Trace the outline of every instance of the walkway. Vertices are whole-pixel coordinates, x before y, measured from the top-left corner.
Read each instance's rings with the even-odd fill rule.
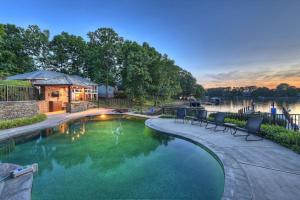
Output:
[[[175,123],[173,119],[148,119],[145,124],[149,127],[162,132],[180,136],[200,143],[212,150],[223,162],[225,173],[225,185],[223,199],[251,199],[264,200],[268,199],[273,200],[295,200],[300,198],[300,155],[295,153],[288,149],[268,140],[246,142],[243,137],[233,137],[230,133],[216,132],[194,125],[178,123]]]
[[[43,129],[55,127],[62,123],[73,119],[77,119],[82,117],[89,116],[104,114],[112,114],[114,110],[110,109],[107,109],[102,108],[98,109],[92,109],[82,112],[74,113],[70,113],[48,114],[48,118],[44,121],[30,125],[14,128],[3,130],[0,131],[0,141],[3,140],[13,137],[28,133],[28,132],[32,132]]]
[[[44,121],[37,123],[20,127],[2,130],[0,132],[0,141],[19,136],[28,133],[48,128],[52,128],[57,126],[61,124],[62,123],[72,120],[77,119],[88,116],[94,116],[104,114],[120,114],[122,113],[117,113],[112,109],[98,108],[94,108],[96,109],[90,109],[86,111],[74,113],[57,112],[55,113],[47,113],[47,119]],[[125,114],[133,116],[149,118],[157,118],[157,116],[147,116],[139,114],[129,113],[123,113]]]

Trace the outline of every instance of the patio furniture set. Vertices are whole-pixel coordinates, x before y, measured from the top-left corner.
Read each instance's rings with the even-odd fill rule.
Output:
[[[258,135],[260,132],[261,125],[263,121],[263,118],[254,116],[248,119],[244,128],[239,127],[235,124],[225,122],[226,113],[220,112],[215,113],[214,119],[212,121],[208,120],[208,113],[207,111],[203,109],[197,111],[196,115],[192,117],[188,116],[187,115],[186,108],[178,108],[176,111],[175,119],[175,123],[180,121],[184,123],[188,123],[189,122],[193,125],[198,123],[201,127],[204,123],[205,128],[214,130],[215,132],[220,131],[226,132],[226,131],[230,132],[233,136],[237,137],[244,136],[246,141],[256,141],[264,139],[261,137],[253,139],[249,138],[251,134],[256,135]],[[246,132],[246,134],[238,134],[238,131]]]

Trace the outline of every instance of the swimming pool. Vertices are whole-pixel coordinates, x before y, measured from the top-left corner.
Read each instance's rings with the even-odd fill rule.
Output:
[[[61,125],[57,128],[44,130],[38,133],[33,133],[31,139],[19,141],[9,153],[1,154],[1,161],[23,165],[34,163],[39,163],[39,172],[34,178],[32,194],[32,199],[110,199],[214,199],[221,199],[224,187],[224,173],[221,165],[216,158],[199,145],[174,137],[159,133],[145,127],[144,120],[123,116],[114,117],[105,115],[95,117],[84,118]]]

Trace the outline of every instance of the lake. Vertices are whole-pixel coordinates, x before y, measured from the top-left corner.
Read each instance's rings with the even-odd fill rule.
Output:
[[[236,99],[232,100],[223,100],[223,102],[219,105],[202,105],[204,106],[206,110],[210,111],[229,112],[238,112],[238,110],[242,108],[247,106],[251,106],[251,102],[253,101],[255,105],[255,111],[266,112],[270,112],[271,105],[273,101],[274,100],[267,99],[263,100],[263,99]],[[282,113],[282,109],[281,106],[285,106],[287,108],[291,110],[289,114],[300,114],[300,98],[292,98],[288,99],[284,98],[286,99],[279,99],[275,100],[275,105],[277,109],[278,114]]]

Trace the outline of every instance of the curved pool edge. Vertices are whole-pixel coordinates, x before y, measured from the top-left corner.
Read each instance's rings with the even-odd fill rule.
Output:
[[[147,119],[151,118],[155,118],[158,116],[150,116],[132,113],[131,112],[125,113],[117,113],[112,111],[114,110],[110,109],[106,109],[108,110],[97,110],[93,112],[84,112],[68,114],[61,114],[50,116],[45,120],[44,121],[29,125],[18,127],[8,129],[0,130],[0,141],[4,141],[13,138],[19,137],[26,136],[26,134],[37,131],[44,130],[42,129],[54,128],[60,125],[61,124],[66,123],[70,121],[79,119],[85,117],[91,117],[100,115],[104,114],[111,115],[125,115]]]
[[[185,139],[188,141],[193,142],[205,147],[216,159],[222,165],[224,173],[224,189],[222,199],[226,200],[243,199],[253,199],[251,185],[249,181],[245,172],[238,162],[231,156],[227,153],[223,151],[208,141],[204,140],[199,137],[193,135],[186,132],[179,132],[175,130],[169,129],[164,128],[153,123],[153,119],[147,119],[144,124],[149,128],[162,133],[167,134]]]

